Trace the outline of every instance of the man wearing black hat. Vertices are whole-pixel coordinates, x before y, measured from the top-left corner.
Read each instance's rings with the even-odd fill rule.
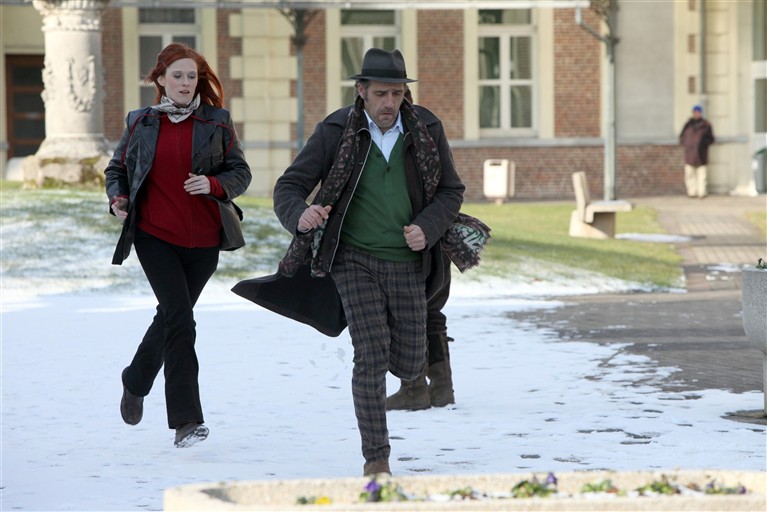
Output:
[[[408,382],[421,376],[427,363],[427,299],[442,287],[445,263],[441,258],[440,240],[459,214],[465,187],[458,176],[441,121],[428,110],[406,100],[407,83],[416,81],[408,78],[402,53],[373,48],[364,55],[361,74],[355,75],[356,102],[333,113],[320,123],[299,154],[274,186],[274,209],[281,223],[295,238],[280,266],[281,274],[291,276],[310,259],[311,275],[321,277],[330,274],[338,290],[354,348],[353,399],[365,459],[364,476],[391,472],[389,464],[390,447],[386,418],[386,371]],[[322,185],[308,208],[305,202],[318,184]]]

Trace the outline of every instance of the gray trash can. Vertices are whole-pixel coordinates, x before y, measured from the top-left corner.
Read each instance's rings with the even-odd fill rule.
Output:
[[[759,193],[763,193],[767,192],[767,146],[754,154],[752,165],[754,173],[754,179],[756,188]]]

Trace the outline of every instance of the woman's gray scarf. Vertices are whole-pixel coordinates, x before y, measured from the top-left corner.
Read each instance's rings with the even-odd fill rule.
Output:
[[[174,123],[178,123],[189,117],[200,105],[200,96],[198,94],[189,105],[185,106],[174,102],[169,98],[167,96],[163,95],[159,104],[153,106],[152,108],[162,112],[166,113],[170,121]]]
[[[359,148],[361,120],[365,117],[363,113],[364,103],[359,96],[349,113],[336,157],[327,178],[316,195],[313,204],[332,207],[340,197],[350,177]],[[410,102],[404,100],[400,109],[404,128],[411,134],[418,169],[422,179],[426,204],[430,203],[434,197],[441,174],[441,168],[438,149],[426,126],[420,118]],[[490,238],[490,228],[480,220],[459,212],[457,218],[444,235],[441,242],[444,249],[457,268],[462,272],[479,264],[479,254]],[[311,252],[311,274],[315,277],[324,277],[327,273],[322,270],[319,261],[319,250],[326,225],[325,221],[321,226],[307,233],[295,236],[279,266],[279,273],[292,277],[302,265],[306,264]]]

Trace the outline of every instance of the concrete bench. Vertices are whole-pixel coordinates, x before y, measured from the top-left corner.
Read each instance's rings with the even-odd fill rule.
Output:
[[[569,230],[569,235],[573,237],[596,238],[604,239],[615,237],[615,217],[617,212],[631,211],[633,207],[630,202],[622,200],[604,201],[592,201],[590,195],[585,172],[574,172],[572,176],[577,208],[572,212]]]

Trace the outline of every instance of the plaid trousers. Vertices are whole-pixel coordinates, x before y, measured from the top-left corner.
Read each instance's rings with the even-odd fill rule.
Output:
[[[386,374],[389,370],[398,378],[409,381],[415,379],[423,372],[427,358],[426,311],[425,282],[421,272],[422,264],[420,260],[412,262],[395,262],[383,260],[348,245],[339,247],[331,273],[342,301],[354,349],[352,387],[353,401],[362,443],[362,452],[366,461],[389,460],[390,450],[386,414]]]

